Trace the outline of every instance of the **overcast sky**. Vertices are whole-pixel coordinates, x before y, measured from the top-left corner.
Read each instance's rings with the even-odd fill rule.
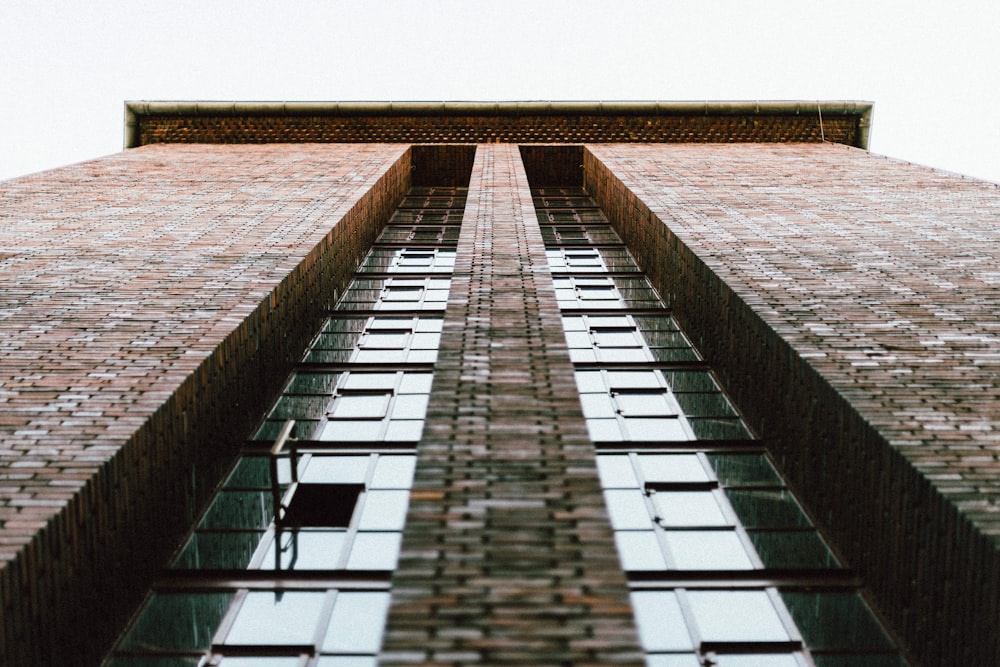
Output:
[[[0,0],[0,178],[7,178],[121,151],[124,100],[863,100],[875,101],[871,151],[1000,183],[1000,3],[995,0],[936,2],[885,0],[802,0],[600,1],[340,1],[177,0],[149,4],[138,0]]]

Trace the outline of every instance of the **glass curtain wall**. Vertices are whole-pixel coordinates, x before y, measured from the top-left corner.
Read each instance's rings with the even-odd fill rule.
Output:
[[[651,667],[742,666],[900,666],[904,662],[860,595],[860,582],[831,550],[776,469],[762,442],[754,437],[719,386],[708,367],[639,270],[606,218],[581,188],[538,188],[533,191],[588,431],[597,449],[598,469],[622,565],[628,574],[639,635]]]
[[[211,665],[222,667],[373,667],[381,642],[389,600],[389,578],[397,562],[415,465],[415,447],[422,433],[465,199],[464,188],[412,188],[288,380],[279,398],[243,447],[233,469],[106,661],[106,667],[153,667]]]

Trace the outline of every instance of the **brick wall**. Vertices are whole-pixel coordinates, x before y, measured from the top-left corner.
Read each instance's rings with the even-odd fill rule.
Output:
[[[895,161],[842,146],[660,146],[590,145],[584,157],[585,182],[702,351],[850,563],[863,576],[879,607],[921,662],[928,665],[1000,663],[1000,346],[1000,190],[997,186]]]
[[[862,134],[857,115],[842,116],[824,113],[821,126],[819,115],[806,110],[800,116],[759,113],[710,114],[705,112],[667,115],[643,114],[618,115],[566,114],[542,115],[446,115],[422,114],[331,116],[318,115],[254,114],[185,115],[176,113],[144,116],[139,119],[138,144],[177,143],[354,142],[458,143],[465,144],[507,142],[527,143],[629,142],[820,142],[822,138],[851,145],[858,142]]]
[[[149,585],[150,576],[167,557],[284,377],[352,272],[410,182],[409,153],[405,146],[152,146],[9,182],[0,185],[0,436],[0,651],[5,664],[94,664]]]
[[[400,565],[393,579],[393,599],[381,660],[383,664],[454,664],[533,665],[642,664],[624,577],[620,568],[597,477],[594,451],[586,432],[540,233],[517,146],[478,146],[469,192],[425,430],[418,451],[418,462]]]

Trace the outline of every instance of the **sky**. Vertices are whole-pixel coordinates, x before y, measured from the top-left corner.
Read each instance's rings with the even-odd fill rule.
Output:
[[[1000,2],[989,0],[939,2],[884,0],[657,0],[507,0],[489,3],[471,0],[343,1],[183,0],[149,3],[138,0],[0,0],[0,180],[106,155],[122,150],[124,100],[381,100],[864,100],[876,103],[870,148],[873,152],[1000,183]]]

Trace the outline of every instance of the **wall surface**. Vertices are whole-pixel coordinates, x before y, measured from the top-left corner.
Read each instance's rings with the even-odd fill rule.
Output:
[[[425,428],[418,450],[418,461],[399,567],[392,578],[393,597],[380,664],[467,665],[554,665],[643,664],[643,658],[597,475],[595,452],[586,431],[545,248],[518,148],[512,145],[480,145],[475,156]]]
[[[162,563],[208,494],[312,333],[408,186],[410,173],[408,148],[399,145],[193,146],[148,146],[90,162],[0,184],[0,490],[0,653],[6,664],[94,664],[148,586],[150,574]]]
[[[585,182],[717,372],[752,426],[759,431],[791,480],[876,597],[874,601],[922,662],[926,664],[1000,664],[1000,273],[1000,190],[997,186],[894,161],[839,145],[670,146],[590,145],[584,159]]]

